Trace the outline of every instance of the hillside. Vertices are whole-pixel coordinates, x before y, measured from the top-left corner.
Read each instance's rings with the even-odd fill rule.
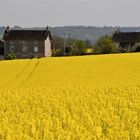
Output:
[[[103,55],[93,56],[73,57],[51,58],[24,60],[1,61],[0,64],[0,133],[0,139],[13,140],[17,139],[20,140],[52,140],[56,139],[60,140],[64,139],[69,140],[79,139],[86,140],[96,139],[101,140],[114,140],[114,138],[119,140],[124,139],[140,139],[140,132],[139,121],[140,117],[139,113],[140,109],[140,75],[139,71],[140,67],[140,53],[135,54],[125,54]]]
[[[105,27],[107,26],[103,27],[87,26],[67,26],[63,27],[50,27],[50,29],[53,35],[54,35],[64,38],[65,35],[67,39],[68,38],[72,38],[84,40],[88,40],[92,43],[95,43],[98,38],[106,34],[111,35],[117,30],[115,29],[120,29],[122,31],[128,31],[126,32],[131,31],[140,31],[140,27]],[[0,36],[2,39],[3,32],[4,34],[5,27],[0,27]],[[17,26],[15,26],[14,29],[21,29],[21,27]],[[35,27],[33,28],[31,29],[41,29],[43,28]]]

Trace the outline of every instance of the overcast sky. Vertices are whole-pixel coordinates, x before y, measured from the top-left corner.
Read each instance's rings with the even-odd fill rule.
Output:
[[[46,25],[53,26],[59,26],[76,25],[97,26],[140,26],[140,0],[0,0],[0,26],[5,26],[9,25],[12,26],[17,25],[25,27],[46,26]]]

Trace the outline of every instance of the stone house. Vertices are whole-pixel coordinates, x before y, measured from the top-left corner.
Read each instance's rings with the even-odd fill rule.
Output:
[[[114,35],[113,36],[113,40],[117,43],[117,47],[121,50],[128,51],[140,51],[140,32],[124,32],[116,31]]]
[[[47,27],[46,30],[23,30],[25,29],[19,30],[10,30],[10,29],[8,26],[4,33],[3,37],[4,45],[4,57],[6,58],[9,54],[13,53],[15,54],[17,58],[31,58],[38,57],[36,58],[45,57],[51,57],[52,53],[52,49],[51,42],[52,39],[50,31],[49,31]]]

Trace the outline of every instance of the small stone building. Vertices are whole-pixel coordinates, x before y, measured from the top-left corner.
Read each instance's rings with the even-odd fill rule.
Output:
[[[140,32],[124,32],[116,31],[114,35],[113,34],[113,39],[117,44],[117,45],[120,50],[129,51],[140,51]]]
[[[46,30],[11,30],[10,30],[8,26],[4,33],[3,37],[4,43],[4,57],[6,58],[9,54],[13,53],[15,54],[17,58],[31,58],[38,57],[36,58],[45,57],[51,57],[52,53],[51,42],[52,39],[50,31],[49,31],[47,27]]]

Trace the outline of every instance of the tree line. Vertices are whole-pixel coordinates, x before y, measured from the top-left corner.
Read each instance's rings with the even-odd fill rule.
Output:
[[[65,40],[66,39],[60,38],[62,37],[53,36],[52,46],[53,50],[53,56],[74,56],[85,55],[102,54],[106,54],[117,53],[120,51],[117,48],[116,44],[113,40],[111,36],[106,35],[99,38],[94,45],[88,40],[84,41],[84,40],[73,39],[69,38]]]

